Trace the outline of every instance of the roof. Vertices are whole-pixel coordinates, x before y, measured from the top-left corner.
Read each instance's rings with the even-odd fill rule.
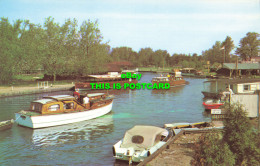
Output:
[[[88,97],[92,97],[104,95],[106,93],[90,93],[92,94],[87,94]]]
[[[155,140],[156,136],[161,133],[166,132],[167,132],[167,130],[159,127],[153,126],[148,126],[138,125],[136,126],[135,126],[131,129],[127,131],[126,132],[124,137],[123,142],[121,146],[123,148],[133,147],[136,148],[148,148],[152,147],[156,143]],[[137,144],[132,142],[132,137],[137,135],[140,136],[141,136],[145,139],[143,141],[141,144]]]
[[[208,82],[216,82],[220,83],[233,84],[249,83],[255,83],[260,82],[260,78],[255,78],[257,79],[219,79],[215,80],[205,81],[205,83]]]
[[[47,96],[43,98],[46,99],[50,99],[58,101],[68,100],[72,100],[75,98],[73,96],[67,95],[56,95],[54,96]]]
[[[223,66],[223,68],[230,69],[235,69],[244,70],[242,69],[247,70],[251,70],[249,69],[253,70],[256,69],[260,69],[260,63],[238,63],[236,68],[236,63],[224,63]]]
[[[55,101],[52,99],[39,99],[41,100],[32,101],[35,103],[39,103],[44,104],[49,103]]]

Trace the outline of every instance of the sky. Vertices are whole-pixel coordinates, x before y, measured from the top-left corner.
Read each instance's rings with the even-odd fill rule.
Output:
[[[245,37],[247,32],[255,32],[260,33],[260,0],[0,0],[0,17],[8,18],[11,23],[18,19],[29,20],[33,23],[43,25],[45,19],[50,16],[61,25],[69,18],[78,20],[79,26],[85,20],[98,21],[104,43],[108,41],[111,48],[124,46],[129,47],[138,52],[142,48],[150,47],[155,51],[159,49],[166,50],[171,54],[176,53],[192,54],[196,53],[201,56],[202,51],[206,50],[212,47],[216,41],[224,41],[228,35],[234,40],[234,45],[238,48],[240,39]]]

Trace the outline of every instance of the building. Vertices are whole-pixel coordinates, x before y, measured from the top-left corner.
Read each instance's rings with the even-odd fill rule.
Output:
[[[217,74],[221,75],[225,75],[231,77],[235,76],[250,75],[259,75],[260,67],[260,63],[223,63],[223,65],[221,69],[217,70]]]
[[[221,97],[223,91],[226,91],[226,87],[230,88],[236,94],[253,94],[256,90],[260,90],[260,79],[218,79],[216,80],[205,81],[204,84],[204,89],[202,92],[205,98],[220,98],[220,95]]]

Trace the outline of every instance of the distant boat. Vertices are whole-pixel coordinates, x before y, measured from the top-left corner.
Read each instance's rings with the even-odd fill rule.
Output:
[[[119,83],[122,85],[124,85],[124,83],[138,83],[137,79],[129,78],[122,78],[121,75],[127,73],[136,74],[136,70],[124,70],[120,73],[116,72],[108,72],[108,74],[98,75],[89,75],[83,80],[85,81],[76,82],[75,85],[75,89],[83,90],[92,89],[93,89],[90,83],[93,83],[104,84],[108,83],[110,87],[112,87],[114,83]]]
[[[158,77],[154,77],[152,80],[153,85],[155,83],[159,84],[157,83],[169,83],[170,85],[170,87],[172,87],[184,85],[188,84],[188,82],[184,80],[181,74],[181,72],[176,72],[178,71],[174,72],[173,72],[166,75],[162,75]]]
[[[30,108],[25,111],[21,111],[15,114],[17,120],[16,121],[19,125],[31,128],[42,128],[54,126],[67,124],[82,121],[92,119],[99,117],[108,113],[112,110],[113,97],[107,95],[103,93],[91,93],[93,94],[82,95],[81,94],[77,101],[73,96],[67,95],[61,95],[44,97],[43,99],[37,100],[32,102]]]
[[[3,130],[9,129],[13,127],[12,126],[14,122],[13,118],[12,120],[8,120],[0,122],[0,131]]]
[[[116,160],[123,160],[131,162],[140,162],[142,161],[149,156],[154,153],[169,141],[176,133],[171,129],[166,129],[158,127],[152,126],[147,126],[137,125],[127,131],[126,132],[124,138],[118,142],[113,146],[113,154]]]

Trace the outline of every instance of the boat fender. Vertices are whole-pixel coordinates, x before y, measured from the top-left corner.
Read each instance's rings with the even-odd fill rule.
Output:
[[[150,151],[147,152],[147,157],[151,155]]]

